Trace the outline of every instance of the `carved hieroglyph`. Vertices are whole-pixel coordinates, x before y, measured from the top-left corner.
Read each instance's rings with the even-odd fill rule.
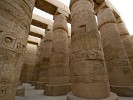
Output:
[[[59,95],[66,94],[66,88],[70,81],[69,70],[69,62],[68,45],[68,30],[66,18],[63,14],[57,14],[53,17],[55,18],[53,28],[53,36],[52,51],[50,60],[49,75],[49,79],[47,87],[48,92],[50,92],[45,94],[48,95],[46,94],[51,95]],[[52,90],[52,86],[53,88],[54,86],[55,90],[54,89]],[[49,90],[48,89],[50,89],[50,86],[52,91]],[[60,89],[63,87],[65,89]]]
[[[110,85],[123,86],[129,86],[133,85],[133,80],[132,69],[127,56],[126,53],[126,52],[122,43],[121,40],[116,23],[116,20],[113,14],[111,9],[107,8],[104,8],[99,11],[97,15],[98,17],[98,19],[99,29],[101,33],[101,37],[103,46],[104,56],[105,54],[106,65],[108,70],[110,82]]]
[[[88,99],[98,99],[108,97],[110,94],[108,78],[107,71],[105,64],[104,55],[103,53],[101,41],[96,22],[94,11],[94,7],[93,0],[71,0],[70,6],[71,12],[71,16],[72,20],[71,24],[72,24],[72,41],[71,45],[72,53],[72,58],[70,66],[71,74],[72,93],[76,96]]]
[[[17,83],[18,82],[21,70],[21,67],[23,63],[23,56],[25,52],[26,48],[27,38],[28,40],[29,27],[30,29],[32,11],[33,9],[35,0],[0,0],[0,40],[0,100],[14,100],[15,93],[16,89]]]
[[[128,57],[130,63],[132,67],[133,70],[133,43],[131,42],[130,35],[124,23],[117,23],[118,30],[123,44],[126,51],[126,53]]]

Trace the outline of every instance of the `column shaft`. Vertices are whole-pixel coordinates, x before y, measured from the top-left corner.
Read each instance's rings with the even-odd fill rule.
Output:
[[[124,86],[132,86],[133,84],[133,76],[132,69],[127,56],[126,53],[126,52],[122,43],[121,40],[116,23],[116,20],[111,9],[107,8],[104,8],[99,11],[97,15],[98,19],[99,29],[101,33],[101,38],[103,46],[104,56],[105,56],[106,64],[108,71],[111,88],[112,87],[116,88],[117,91],[117,87],[119,92],[122,92],[122,90],[119,90],[119,85],[120,87],[120,88]],[[115,93],[116,91],[113,90]],[[117,93],[120,95],[118,92]],[[112,92],[112,88],[111,89]],[[124,92],[124,89],[123,90]]]
[[[102,48],[101,39],[99,34],[97,25],[94,12],[94,5],[93,0],[71,0],[70,4],[72,23],[71,21],[72,27],[72,41],[71,45],[72,51],[72,60],[70,65],[71,73],[71,79],[72,93],[69,93],[67,96],[67,100],[85,100],[98,99],[102,100],[104,98],[108,98],[110,95],[109,82],[108,78],[107,71],[105,64],[104,56]]]
[[[132,68],[133,70],[133,45],[130,38],[130,35],[124,23],[117,23],[118,31],[119,33],[123,44],[128,58]]]
[[[40,67],[40,69],[38,81],[36,84],[38,86],[35,88],[40,89],[44,89],[45,88],[45,84],[49,83],[48,82],[48,72],[50,59],[51,55],[52,45],[52,38],[53,40],[52,30],[50,29],[46,29],[45,32],[45,38],[44,36],[43,44],[39,46],[42,46],[43,49],[41,50],[40,55],[42,56],[41,60],[40,64],[41,62]]]
[[[23,56],[25,52],[26,48],[27,41],[30,28],[32,12],[34,5],[35,0],[0,0],[0,40],[0,100],[14,100],[14,95],[15,97],[17,83],[19,79],[22,65],[23,63]]]
[[[63,14],[57,14],[53,17],[55,17],[53,28],[53,37],[52,50],[52,54],[50,60],[49,77],[48,85],[46,87],[46,95],[62,95],[67,94],[69,87],[70,78],[69,73],[69,63],[68,46],[68,30],[66,18]]]
[[[29,44],[27,44],[27,48],[26,53],[24,56],[24,62],[21,72],[20,79],[19,80],[23,83],[29,83],[31,80],[33,72],[32,74],[32,72],[34,64],[35,64],[36,54],[37,45]]]

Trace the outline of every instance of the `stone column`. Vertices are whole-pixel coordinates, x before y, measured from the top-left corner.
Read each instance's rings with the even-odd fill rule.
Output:
[[[43,45],[43,48],[41,52],[42,58],[40,68],[39,77],[38,82],[36,82],[38,89],[43,89],[44,91],[45,85],[46,84],[48,83],[48,72],[50,59],[51,55],[52,45],[53,34],[52,33],[52,29],[48,29],[48,27],[45,31],[45,35],[43,43],[42,47]]]
[[[44,37],[42,37],[41,40],[40,44],[37,51],[37,56],[38,56],[36,60],[35,69],[34,82],[35,80],[35,89],[39,89],[37,82],[39,81],[39,76],[41,69],[42,64],[43,66],[43,60],[42,62],[43,58],[44,44]]]
[[[70,84],[69,85],[70,80],[69,73],[69,63],[68,46],[68,30],[66,18],[63,14],[57,14],[53,17],[55,18],[53,28],[53,39],[52,48],[52,52],[50,60],[49,75],[49,79],[48,83],[45,88],[45,93],[46,95],[55,96],[64,95],[68,93],[69,88]]]
[[[132,36],[131,34],[130,39],[133,45],[133,34]]]
[[[118,95],[127,96],[128,96],[133,93],[130,92],[130,88],[133,84],[133,72],[127,56],[126,53],[126,52],[122,43],[121,40],[116,23],[116,20],[113,13],[111,9],[107,8],[104,8],[100,10],[97,15],[98,19],[99,29],[101,33],[101,37],[102,41],[104,54],[106,62],[106,64],[108,71],[111,88],[111,92],[112,91],[118,94]]]
[[[16,90],[17,84],[19,80],[21,69],[23,62],[23,56],[25,52],[27,43],[28,35],[30,28],[32,13],[35,1],[36,0],[0,0],[0,40],[0,100],[14,100],[14,97],[16,93]]]
[[[69,65],[70,67],[71,58],[72,60],[72,56],[71,53],[72,55],[71,50],[71,36],[68,36],[68,47],[69,59]]]
[[[39,58],[39,46],[37,46],[36,57],[34,67],[32,71],[33,75],[32,73],[32,79],[30,83],[32,86],[35,86],[37,79],[39,76],[39,70],[38,72],[39,66],[38,64],[39,60],[38,62]]]
[[[71,14],[72,22],[71,21],[72,29],[72,38],[71,42],[72,54],[72,60],[70,65],[71,73],[71,82],[72,92],[70,92],[67,96],[67,100],[96,100],[118,100],[117,96],[113,93],[110,94],[109,83],[107,70],[105,64],[104,56],[102,48],[101,39],[99,34],[97,25],[94,12],[94,4],[93,0],[71,0],[70,5]]]
[[[24,56],[24,62],[21,72],[20,79],[19,80],[23,83],[29,83],[31,80],[32,76],[33,72],[32,74],[33,67],[35,64],[36,55],[37,45],[29,44],[28,42],[27,46],[27,50],[25,51],[27,51],[25,55]]]
[[[124,23],[120,22],[122,23],[117,23],[118,30],[123,44],[126,51],[126,53],[132,68],[133,70],[133,45],[130,38],[130,35]]]

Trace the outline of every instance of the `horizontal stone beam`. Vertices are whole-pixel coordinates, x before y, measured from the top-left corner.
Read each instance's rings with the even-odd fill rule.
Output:
[[[97,4],[95,1],[95,10],[94,8],[96,15],[100,9],[105,8],[111,8],[113,12],[116,19],[118,19],[120,16],[120,14],[117,10],[112,4],[109,0],[102,0],[100,1],[105,1],[100,4]],[[99,1],[101,0],[98,0]],[[96,1],[97,1],[97,0],[96,0]]]
[[[63,14],[68,17],[68,22],[70,22],[70,12],[69,7],[68,7],[59,1],[57,0],[36,0],[35,7],[50,14],[53,15],[55,15],[56,12],[58,11],[58,12]]]
[[[44,36],[45,32],[45,30],[34,26],[32,25],[31,24],[30,31],[29,35],[34,36],[40,38],[42,38]]]
[[[32,17],[32,23],[31,24],[38,27],[45,29],[49,26],[53,27],[51,26],[53,26],[53,22],[45,18],[35,14],[33,14]]]
[[[52,29],[54,21],[52,21],[50,20],[35,14],[33,14],[32,19],[32,25],[36,26],[40,28],[46,29],[51,27]],[[71,34],[71,29],[69,27],[68,31],[69,29],[68,33],[69,31],[69,37],[71,35],[70,32]],[[35,30],[37,31],[33,33],[38,33],[36,34],[40,33],[40,31]],[[33,36],[35,36],[34,34]],[[38,37],[37,35],[36,37]],[[43,32],[41,32],[41,33],[42,33]],[[40,35],[41,34],[39,34],[39,35]]]
[[[36,37],[32,36],[29,35],[28,39],[28,43],[36,45],[40,44],[41,39]]]

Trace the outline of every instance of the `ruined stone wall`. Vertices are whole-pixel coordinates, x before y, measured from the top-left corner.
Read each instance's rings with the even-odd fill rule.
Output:
[[[32,12],[33,10],[35,0],[0,0],[0,40],[0,100],[14,100],[14,97],[18,80],[19,80],[21,69],[23,62],[23,58],[26,48],[27,41],[30,28]]]

